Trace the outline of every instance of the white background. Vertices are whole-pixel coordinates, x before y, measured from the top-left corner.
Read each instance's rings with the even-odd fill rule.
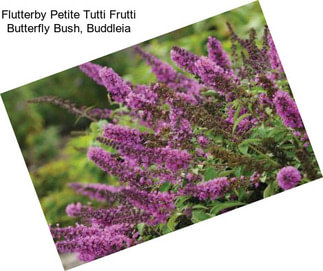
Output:
[[[323,238],[322,200],[323,182],[319,180],[184,229],[81,266],[73,270],[81,270],[208,270],[323,270],[322,254]],[[5,33],[4,21],[0,21],[0,92],[14,88],[90,60],[217,14],[251,1],[226,0],[220,1],[171,1],[167,0],[157,1],[94,1],[30,1],[1,0],[0,9],[70,9],[101,8],[136,9],[138,19],[132,23],[134,33],[125,35],[111,35],[103,34],[94,36],[82,35],[10,35]],[[4,107],[0,100],[0,215],[0,270],[63,270],[62,266],[50,234]],[[260,2],[271,31],[318,160],[323,169],[322,86],[322,12],[320,0],[297,1],[293,0],[284,1],[262,0]]]

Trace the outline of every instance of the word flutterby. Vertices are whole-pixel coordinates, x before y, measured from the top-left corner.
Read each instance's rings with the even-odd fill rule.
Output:
[[[43,21],[44,20],[46,16],[46,12],[37,11],[37,10],[29,12],[30,11],[25,11],[21,10],[13,12],[14,11],[8,10],[2,10],[1,13],[1,18],[4,19],[35,19]]]

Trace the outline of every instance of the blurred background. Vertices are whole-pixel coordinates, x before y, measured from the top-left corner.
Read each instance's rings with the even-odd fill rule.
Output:
[[[87,199],[74,193],[67,184],[71,182],[102,182],[107,183],[112,181],[99,169],[88,161],[86,152],[93,139],[93,132],[97,128],[95,123],[91,123],[85,118],[78,119],[63,109],[47,104],[29,104],[25,101],[33,98],[46,95],[53,95],[64,99],[68,99],[79,106],[107,108],[109,105],[105,88],[98,85],[80,71],[78,66],[7,92],[1,95],[28,168],[47,220],[49,224],[59,223],[63,226],[76,222],[65,214],[65,208],[67,204],[78,201],[86,203]],[[169,53],[172,47],[176,45],[187,49],[199,55],[206,55],[206,43],[208,36],[212,35],[221,41],[225,50],[230,53],[231,42],[226,22],[230,22],[238,36],[246,37],[250,28],[254,27],[261,38],[265,21],[258,2],[250,4],[194,24],[162,36],[146,41],[141,44],[143,48],[166,62],[171,63]],[[133,47],[118,52],[92,61],[96,63],[111,67],[125,79],[135,84],[148,84],[156,81],[155,76],[150,72],[150,68],[133,51]]]

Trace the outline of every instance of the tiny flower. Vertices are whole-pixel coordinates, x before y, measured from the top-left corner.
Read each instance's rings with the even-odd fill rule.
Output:
[[[203,135],[199,135],[201,136],[198,136],[197,141],[203,148],[207,146],[209,143],[209,139]]]
[[[259,185],[261,175],[257,172],[255,172],[251,175],[250,179],[251,183],[257,188]]]
[[[79,216],[80,212],[81,214],[82,204],[80,203],[75,203],[77,204],[71,203],[73,204],[69,204],[66,208],[66,212],[68,216],[72,217]]]

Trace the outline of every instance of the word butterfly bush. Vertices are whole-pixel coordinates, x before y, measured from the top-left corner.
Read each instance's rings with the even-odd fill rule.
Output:
[[[111,100],[120,106],[115,110],[95,108],[88,110],[54,97],[38,97],[31,102],[47,102],[61,106],[76,114],[80,114],[92,121],[105,120],[101,133],[88,151],[88,158],[106,173],[118,179],[119,186],[97,183],[71,183],[70,187],[80,194],[99,203],[101,207],[94,207],[90,204],[72,203],[65,208],[69,216],[78,218],[81,223],[70,227],[49,226],[59,253],[76,253],[81,261],[90,261],[235,208],[320,177],[319,171],[298,110],[291,93],[269,30],[265,27],[261,47],[252,28],[248,39],[240,39],[228,24],[232,40],[231,57],[222,47],[221,42],[214,37],[209,37],[206,45],[208,56],[200,56],[176,46],[170,51],[171,60],[185,73],[179,72],[171,65],[162,61],[139,47],[134,49],[149,66],[159,82],[148,85],[133,85],[125,80],[112,69],[92,63],[81,64],[80,69],[98,84],[105,87]],[[130,116],[140,129],[123,126],[118,122],[125,115]]]

